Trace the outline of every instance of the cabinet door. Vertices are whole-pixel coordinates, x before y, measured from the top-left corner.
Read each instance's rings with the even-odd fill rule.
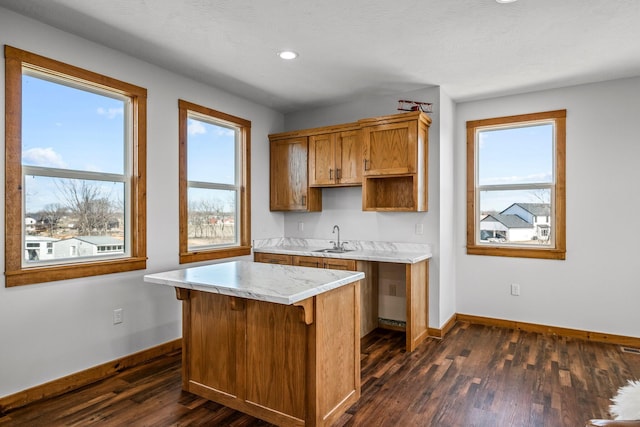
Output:
[[[345,270],[356,271],[356,261],[354,260],[343,259],[329,258],[323,258],[323,268],[329,269],[340,270]]]
[[[415,173],[417,168],[417,120],[403,122],[368,126],[363,129],[364,175],[391,175]]]
[[[271,141],[270,148],[270,211],[289,211],[293,210],[306,211],[321,211],[321,195],[320,190],[309,191],[307,176],[307,137],[300,137],[283,140]]]
[[[292,256],[283,254],[259,253],[254,253],[254,261],[257,262],[286,265],[292,265]]]
[[[361,131],[349,131],[341,132],[336,139],[336,164],[338,183],[342,185],[356,185],[362,183],[362,173],[363,169],[362,156],[362,150]]]
[[[309,136],[309,186],[324,186],[336,184],[336,178],[337,174],[335,162],[336,152],[336,136],[334,133],[327,134]]]
[[[323,258],[319,257],[301,256],[293,256],[292,262],[294,266],[298,266],[318,268],[323,268]]]

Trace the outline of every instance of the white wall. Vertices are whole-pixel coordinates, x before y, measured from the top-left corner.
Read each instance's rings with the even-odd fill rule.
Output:
[[[399,98],[433,103],[432,123],[429,130],[428,212],[411,213],[401,212],[362,212],[362,191],[361,187],[323,189],[323,211],[314,213],[285,213],[285,237],[317,238],[330,239],[333,225],[338,224],[341,229],[341,240],[365,240],[422,243],[427,243],[431,245],[433,257],[430,261],[429,288],[430,295],[429,314],[429,325],[436,328],[441,326],[440,299],[440,194],[441,174],[440,151],[440,89],[435,87],[400,94],[363,97],[344,104],[287,114],[285,118],[285,130],[295,130],[351,122],[364,118],[400,113],[397,109]],[[451,123],[452,102],[447,101],[447,114]],[[416,234],[416,224],[422,224],[425,232],[421,235]],[[452,126],[449,124],[448,145],[452,144]],[[452,165],[452,154],[447,162]],[[299,228],[300,223],[304,223],[302,232]],[[452,280],[449,273],[446,280]],[[450,167],[446,173],[451,173]],[[447,307],[447,314],[451,308]],[[453,283],[446,284],[452,287]]]
[[[438,301],[439,307],[437,327],[442,327],[456,312],[456,267],[455,258],[456,224],[454,187],[455,141],[454,137],[455,131],[455,104],[445,91],[440,90],[440,106],[439,110],[440,124],[440,224],[440,258],[439,267],[440,277]],[[433,294],[429,297],[434,298]]]
[[[640,77],[473,102],[457,104],[456,131],[456,215],[457,312],[481,316],[631,336],[640,337],[640,280],[636,268],[638,264],[638,235],[627,232],[636,228],[625,225],[637,223],[637,213],[640,209],[640,144],[638,138],[638,121],[640,117]],[[567,231],[567,259],[563,261],[524,259],[465,255],[466,202],[465,195],[466,158],[465,121],[510,115],[555,110],[567,109]],[[510,283],[520,283],[521,296],[509,296]],[[620,226],[603,230],[601,225],[613,223]]]
[[[148,88],[148,131],[147,210],[148,270],[42,284],[5,288],[3,275],[0,284],[0,397],[181,337],[180,307],[172,288],[143,283],[142,277],[145,273],[178,268],[178,146],[177,99],[181,98],[247,119],[252,122],[252,238],[263,238],[283,234],[283,214],[268,212],[268,133],[283,131],[284,118],[281,114],[216,89],[179,76],[136,59],[57,30],[0,8],[0,44],[7,44]],[[111,313],[117,308],[124,308],[124,323],[113,326]],[[0,116],[4,118],[4,83],[0,92]],[[4,82],[4,65],[0,69],[0,81]],[[0,134],[4,135],[4,119],[0,124]]]

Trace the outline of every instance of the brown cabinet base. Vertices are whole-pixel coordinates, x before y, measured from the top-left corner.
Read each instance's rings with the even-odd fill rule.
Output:
[[[185,289],[177,290],[178,298],[183,301],[183,389],[224,405],[280,426],[329,426],[360,397],[360,282],[355,282],[291,305],[284,305]]]

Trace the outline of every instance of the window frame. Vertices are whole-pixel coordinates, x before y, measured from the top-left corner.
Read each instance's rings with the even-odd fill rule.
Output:
[[[179,119],[179,264],[249,255],[251,251],[251,231],[250,220],[251,214],[250,199],[250,154],[251,122],[248,120],[180,99],[178,101]],[[204,248],[196,250],[189,250],[188,241],[188,192],[189,186],[187,169],[188,120],[190,112],[210,118],[215,122],[221,122],[227,125],[238,129],[239,133],[237,154],[240,170],[236,172],[238,178],[240,210],[236,210],[236,216],[239,220],[240,226],[237,230],[238,234],[238,246],[225,246],[217,248]]]
[[[566,110],[555,110],[551,111],[469,121],[465,124],[467,128],[467,254],[478,255],[564,260],[566,256],[566,212],[565,208],[566,196]],[[551,215],[553,219],[554,231],[554,245],[546,247],[522,246],[499,244],[479,244],[476,240],[479,233],[479,205],[479,199],[477,161],[478,154],[476,136],[478,130],[484,128],[489,129],[504,126],[512,127],[519,126],[534,125],[538,122],[549,122],[554,121],[555,137],[554,169],[555,181],[550,185],[552,198]]]
[[[5,286],[8,287],[146,269],[146,250],[146,132],[147,90],[129,83],[10,46],[5,44],[5,244]],[[23,267],[23,208],[24,204],[22,190],[22,84],[23,68],[60,78],[104,91],[108,91],[129,98],[131,102],[131,124],[129,129],[131,142],[129,155],[131,167],[128,178],[130,187],[129,199],[130,207],[128,220],[131,246],[128,256],[103,260],[90,259],[82,261]]]

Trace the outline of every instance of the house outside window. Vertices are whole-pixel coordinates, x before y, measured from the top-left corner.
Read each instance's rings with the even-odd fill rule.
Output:
[[[179,99],[179,157],[180,263],[184,263],[246,255],[250,254],[250,136],[251,122],[225,113]]]
[[[146,206],[144,197],[146,182],[146,89],[5,45],[6,158],[5,209],[7,214],[5,242],[6,286],[12,286],[141,269],[146,268]],[[115,251],[108,257],[97,257],[82,250],[81,245],[67,245],[63,251],[55,249],[66,239],[74,238],[81,244],[84,237],[108,237],[122,245],[123,251]],[[27,241],[41,245],[38,250],[24,251]]]
[[[467,122],[467,195],[467,250],[468,254],[558,259],[565,259],[565,126],[566,110],[480,120]]]

